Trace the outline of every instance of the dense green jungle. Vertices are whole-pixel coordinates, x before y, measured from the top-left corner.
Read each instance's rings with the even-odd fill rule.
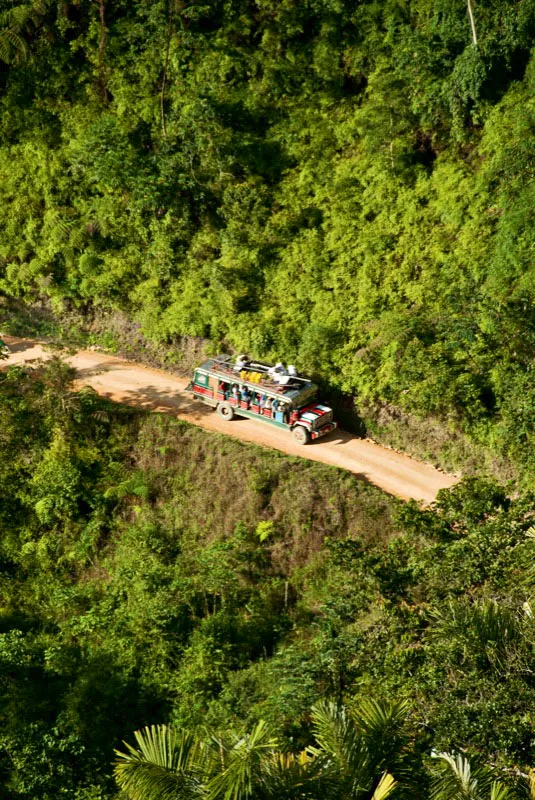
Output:
[[[193,352],[224,350],[293,363],[364,416],[414,420],[413,437],[463,437],[461,461],[495,459],[508,485],[474,473],[425,509],[390,498],[348,473],[203,432],[178,421],[102,401],[90,389],[74,391],[72,372],[58,358],[29,370],[12,366],[0,372],[0,800],[452,800],[534,800],[535,768],[535,271],[535,0],[28,0],[0,0],[0,328],[25,316],[27,333],[39,307],[58,320],[85,320],[106,338],[106,320],[123,319],[148,347],[186,362]]]
[[[490,482],[471,478],[440,495],[434,510],[394,500],[349,473],[205,432],[171,418],[111,404],[88,389],[72,392],[70,369],[57,358],[32,372],[14,366],[0,375],[2,501],[0,505],[0,798],[110,800],[118,795],[113,776],[114,747],[124,752],[115,770],[132,800],[214,798],[293,800],[379,800],[390,787],[398,798],[529,798],[530,767],[535,764],[535,618],[531,603],[535,588],[535,496],[524,494],[512,499]],[[469,764],[479,793],[451,792],[451,780],[464,777]],[[136,755],[126,749],[136,729],[165,725],[146,732]]]

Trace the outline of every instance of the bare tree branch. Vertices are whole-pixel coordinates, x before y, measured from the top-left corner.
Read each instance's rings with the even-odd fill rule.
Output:
[[[471,0],[467,0],[468,11],[469,15],[472,32],[473,43],[477,46],[477,38],[472,6]]]

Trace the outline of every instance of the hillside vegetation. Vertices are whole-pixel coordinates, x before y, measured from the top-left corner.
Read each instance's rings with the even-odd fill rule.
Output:
[[[429,441],[453,430],[468,457],[490,452],[519,482],[506,488],[474,477],[441,494],[431,510],[395,501],[348,473],[209,434],[173,419],[106,403],[89,390],[73,391],[71,370],[57,358],[31,369],[0,369],[0,800],[446,800],[525,800],[535,797],[535,549],[533,447],[535,440],[535,271],[534,266],[535,0],[0,0],[0,302],[36,326],[34,308],[51,308],[59,319],[98,320],[101,335],[114,338],[111,321],[120,319],[134,349],[152,341],[151,359],[181,352],[188,367],[203,349],[225,348],[292,363],[376,418],[417,419],[411,433]]]
[[[286,359],[367,404],[386,403],[423,417],[440,416],[498,454],[526,467],[534,442],[535,390],[532,367],[535,338],[533,248],[535,63],[531,54],[535,31],[535,0],[474,0],[472,30],[466,0],[198,0],[153,0],[149,4],[122,0],[43,0],[22,4],[0,0],[0,204],[0,291],[29,303],[48,296],[56,308],[119,310],[142,325],[147,336],[163,343],[194,335],[259,356]]]
[[[15,367],[0,375],[2,501],[0,505],[0,797],[24,800],[108,800],[116,796],[112,774],[113,749],[144,725],[167,723],[200,739],[211,729],[238,738],[251,730],[264,749],[276,737],[280,750],[297,752],[319,740],[324,752],[337,729],[321,699],[345,705],[361,727],[349,765],[394,773],[399,798],[427,800],[436,769],[430,751],[465,751],[470,758],[494,767],[496,777],[514,787],[535,761],[533,650],[535,646],[533,496],[509,500],[498,487],[473,479],[440,496],[435,512],[396,502],[344,471],[273,453],[199,430],[170,418],[115,406],[99,399],[91,390],[72,393],[70,369],[55,359],[33,375]],[[370,799],[370,792],[341,790],[329,755],[328,785],[339,800]],[[370,740],[370,700],[382,708],[383,735]],[[331,793],[288,794],[279,790],[252,797],[326,799]],[[369,758],[361,756],[363,728]]]

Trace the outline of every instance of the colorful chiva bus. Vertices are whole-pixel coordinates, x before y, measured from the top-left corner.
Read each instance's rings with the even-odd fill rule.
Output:
[[[234,364],[230,356],[220,356],[208,360],[196,369],[188,390],[192,391],[193,397],[216,409],[223,419],[232,420],[236,415],[261,420],[271,425],[291,431],[297,442],[304,444],[324,436],[337,428],[337,423],[333,421],[333,410],[317,400],[318,387],[309,380],[295,374],[289,375],[284,371],[263,363],[245,360],[242,356]]]

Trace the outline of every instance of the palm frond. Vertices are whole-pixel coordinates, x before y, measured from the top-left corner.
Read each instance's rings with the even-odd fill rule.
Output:
[[[344,708],[339,708],[336,704],[326,701],[322,701],[312,707],[311,716],[312,716],[314,737],[322,750],[334,759],[339,765],[347,766],[348,759],[354,748],[358,748],[359,742],[356,732]]]
[[[388,773],[384,773],[370,800],[384,800],[392,794],[397,785],[397,783],[393,777],[393,776]]]
[[[403,735],[403,730],[408,711],[408,705],[406,701],[393,702],[382,700],[369,699],[362,702],[359,707],[353,710],[353,718],[357,728],[367,745],[373,761],[376,762],[400,752]]]
[[[522,639],[522,630],[520,616],[514,610],[499,604],[493,598],[472,603],[462,600],[451,601],[445,609],[437,609],[431,614],[434,624],[429,637],[456,644],[462,651],[464,657],[484,657],[492,663],[499,664],[506,656],[508,651]]]
[[[39,11],[30,5],[19,5],[3,11],[0,15],[0,25],[3,27],[20,28],[30,21],[36,18],[36,11]],[[40,9],[40,13],[43,13],[44,9]]]
[[[500,782],[494,782],[491,787],[490,800],[514,800],[515,794],[516,794],[511,788]]]
[[[87,239],[87,231],[85,226],[83,227],[73,228],[72,232],[70,236],[70,246],[75,250],[79,250],[85,243]]]
[[[61,214],[59,209],[49,209],[44,217],[43,232],[49,237],[59,241],[68,241],[74,224],[75,224],[75,220],[71,219],[67,219]]]
[[[3,34],[3,32],[0,32],[0,59],[5,63],[9,63],[11,51],[9,41]]]
[[[439,760],[439,771],[433,782],[431,789],[431,800],[480,800],[481,793],[490,788],[490,780],[488,772],[482,769],[473,770],[469,761],[460,754],[442,752],[433,755]]]
[[[329,702],[323,701],[312,708],[313,731],[319,747],[310,749],[318,757],[324,760],[323,775],[332,785],[332,792],[337,792],[336,796],[351,798],[360,798],[362,794],[370,791],[377,773],[372,762],[372,758],[365,739],[360,735],[354,723],[345,710]]]
[[[25,6],[18,6],[5,10],[0,13],[0,24],[1,28],[11,28],[18,27],[26,22],[27,14]]]
[[[7,63],[15,62],[27,54],[27,45],[24,39],[20,35],[21,29],[31,17],[31,9],[27,6],[23,5],[4,10],[0,15],[0,59]]]
[[[326,797],[328,787],[331,782],[329,773],[324,770],[325,764],[323,760],[314,756],[312,752],[308,749],[296,754],[292,753],[273,753],[271,758],[266,759],[261,780],[262,797],[271,798],[275,800],[300,800],[307,798]]]
[[[21,38],[16,30],[8,28],[0,30],[0,58],[6,63],[10,63],[19,59],[27,54],[27,46],[25,41]]]
[[[207,800],[245,800],[252,797],[257,784],[261,783],[266,770],[266,761],[272,759],[274,750],[278,747],[278,742],[272,735],[266,723],[260,720],[250,733],[239,738],[233,737],[229,743],[218,739],[213,743],[220,749],[224,769],[211,779],[207,787]]]
[[[408,703],[404,701],[393,702],[382,700],[369,699],[362,702],[358,709],[352,713],[356,721],[363,732],[373,735],[379,730],[398,728],[404,724],[408,710]]]
[[[127,752],[115,751],[117,757],[114,772],[117,783],[131,800],[185,800],[200,795],[202,774],[200,752],[202,745],[193,735],[186,733],[177,733],[165,725],[147,727],[135,733],[137,749],[125,742]]]
[[[133,761],[115,764],[114,774],[117,784],[129,800],[191,800],[196,796],[201,797],[200,788],[186,776],[173,772],[166,768],[151,763],[131,760]]]

